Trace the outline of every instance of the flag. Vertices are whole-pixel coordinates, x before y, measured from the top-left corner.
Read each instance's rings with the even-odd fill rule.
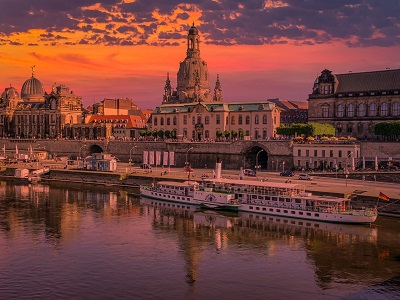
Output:
[[[385,193],[380,192],[379,194],[379,198],[380,200],[389,201],[389,197],[384,194]]]

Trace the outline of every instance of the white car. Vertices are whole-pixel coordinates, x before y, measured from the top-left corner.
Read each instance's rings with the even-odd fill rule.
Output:
[[[308,174],[298,174],[298,179],[303,180],[313,180],[313,177]]]

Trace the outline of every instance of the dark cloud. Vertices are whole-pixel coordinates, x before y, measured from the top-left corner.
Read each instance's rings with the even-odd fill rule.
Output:
[[[349,47],[391,46],[400,44],[400,0],[295,0],[267,1],[273,6],[267,7],[264,0],[219,0],[218,2],[206,0],[197,0],[187,1],[183,4],[181,0],[137,0],[131,3],[124,3],[120,0],[73,0],[65,1],[43,0],[0,0],[0,34],[10,39],[9,43],[17,44],[21,43],[16,37],[12,37],[13,33],[26,32],[33,28],[46,30],[47,34],[38,38],[53,43],[64,41],[62,32],[73,31],[86,33],[86,37],[79,40],[69,40],[70,44],[79,43],[88,43],[112,45],[116,44],[125,45],[146,44],[149,37],[154,35],[165,21],[157,19],[154,14],[155,11],[164,16],[170,16],[168,22],[176,22],[186,20],[190,23],[191,12],[197,10],[201,11],[201,25],[198,25],[203,38],[208,43],[223,45],[248,44],[253,45],[270,43],[270,44],[291,42],[297,45],[329,43],[338,39],[345,41]],[[160,41],[154,43],[165,45],[175,44],[176,40],[187,34],[183,28],[181,32],[164,32],[159,34]],[[173,15],[179,7],[183,12]],[[94,8],[97,2],[102,9]],[[52,32],[56,36],[49,36]]]

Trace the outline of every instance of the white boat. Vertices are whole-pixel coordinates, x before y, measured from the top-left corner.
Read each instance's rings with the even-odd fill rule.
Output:
[[[17,168],[19,169],[15,169],[14,175],[14,179],[21,182],[30,182],[30,178],[29,169],[23,168]]]
[[[207,187],[196,182],[192,181],[179,182],[169,181],[161,181],[149,186],[140,186],[140,195],[149,198],[171,202],[195,205],[203,208],[225,210],[237,211],[239,206],[238,201],[234,198],[235,194],[226,190],[219,189],[218,185],[213,187]]]
[[[318,196],[305,192],[304,185],[292,183],[262,182],[251,180],[238,180],[219,178],[213,179],[203,179],[203,188],[224,187],[226,191],[233,192],[240,205],[238,210],[262,214],[272,215],[321,221],[343,223],[371,223],[375,221],[377,217],[377,210],[369,208],[356,209],[352,208],[350,199],[327,196]]]

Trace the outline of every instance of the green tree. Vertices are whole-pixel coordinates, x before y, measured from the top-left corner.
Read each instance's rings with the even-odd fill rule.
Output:
[[[143,137],[146,136],[146,130],[141,130],[139,133],[139,135]]]
[[[217,130],[216,133],[217,138],[218,138],[222,137],[223,133],[221,130]]]
[[[240,129],[238,133],[239,134],[239,138],[242,138],[243,139],[245,135],[245,131],[242,129]]]
[[[152,135],[155,139],[158,135],[158,133],[156,129],[155,128],[152,132]]]
[[[171,138],[176,139],[177,134],[176,131],[172,131],[171,134]]]
[[[232,138],[236,138],[238,136],[238,132],[236,130],[232,130],[231,134]]]
[[[162,129],[161,128],[158,132],[158,137],[163,138],[164,136],[164,130]]]
[[[230,136],[230,131],[229,130],[225,130],[224,133],[225,138],[229,138]]]
[[[169,130],[165,130],[164,134],[166,138],[170,138],[171,136],[171,131]]]
[[[152,131],[148,130],[147,129],[146,134],[147,136],[151,136],[152,135]]]

